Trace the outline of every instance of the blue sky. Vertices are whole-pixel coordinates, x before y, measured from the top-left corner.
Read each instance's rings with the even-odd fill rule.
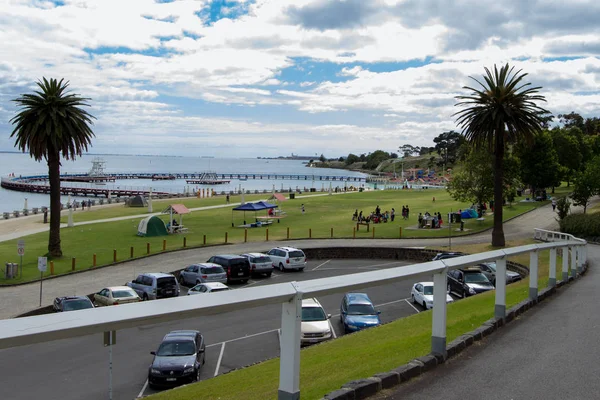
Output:
[[[91,99],[91,113],[97,117],[92,152],[100,153],[241,156],[253,155],[276,156],[292,153],[323,154],[330,157],[367,153],[380,149],[393,152],[404,144],[431,146],[433,137],[454,128],[455,96],[466,93],[462,86],[471,84],[469,76],[482,76],[485,66],[509,62],[523,69],[549,102],[544,106],[556,115],[574,110],[586,116],[600,116],[600,49],[599,6],[589,0],[568,4],[554,0],[543,2],[467,0],[454,4],[437,0],[265,0],[247,1],[63,0],[0,0],[0,150],[13,150],[10,120],[17,110],[10,100],[35,89],[35,82],[43,76],[69,79],[73,91]]]

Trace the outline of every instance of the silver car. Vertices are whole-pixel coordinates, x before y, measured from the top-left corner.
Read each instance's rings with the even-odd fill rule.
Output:
[[[247,253],[241,255],[247,258],[250,264],[251,272],[252,275],[262,274],[266,274],[267,277],[271,277],[273,269],[273,264],[272,260],[268,255],[261,253]]]
[[[227,283],[227,275],[222,266],[212,263],[197,263],[189,266],[180,272],[179,277],[179,282],[184,285],[189,286],[194,286],[200,283],[213,282]]]

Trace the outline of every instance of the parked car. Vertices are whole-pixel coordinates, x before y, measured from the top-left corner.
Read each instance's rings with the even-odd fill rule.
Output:
[[[149,368],[148,377],[149,386],[153,388],[160,386],[173,386],[200,380],[200,375],[201,367],[205,362],[205,344],[204,339],[200,332],[195,330],[178,330],[166,334],[156,352],[151,352],[154,356],[152,363]]]
[[[437,253],[432,259],[432,261],[440,260],[458,257],[463,256],[466,254],[459,252],[443,252],[441,253]]]
[[[303,271],[306,265],[307,259],[305,254],[302,250],[290,247],[278,247],[270,250],[267,254],[271,258],[273,267],[278,269],[282,272],[287,269],[293,269]]]
[[[55,298],[53,302],[53,311],[58,312],[72,311],[84,309],[94,308],[94,306],[90,299],[86,296],[66,296]]]
[[[247,258],[237,255],[226,255],[218,255],[210,257],[208,261],[210,263],[214,263],[222,266],[226,273],[227,283],[236,282],[241,281],[239,282],[246,283],[250,277],[250,265]]]
[[[495,287],[496,283],[496,262],[488,262],[484,263],[478,265],[481,271]],[[506,270],[506,284],[512,283],[518,281],[522,279],[522,277],[519,273],[512,271]]]
[[[251,275],[264,274],[269,278],[272,274],[273,268],[273,264],[272,259],[268,255],[261,253],[247,253],[241,255],[247,258],[250,264],[251,271]]]
[[[302,299],[301,341],[301,345],[306,345],[320,342],[328,340],[332,338],[332,334],[330,322],[331,315],[325,313],[325,311],[319,302],[314,298]]]
[[[180,284],[190,286],[196,285],[200,283],[211,282],[227,283],[227,274],[221,265],[212,263],[202,263],[191,265],[182,270],[179,275],[179,280]]]
[[[192,295],[215,292],[224,291],[230,290],[230,288],[222,283],[218,282],[210,282],[206,283],[203,283],[196,285],[188,290],[188,295]]]
[[[413,303],[422,305],[425,309],[431,309],[433,306],[433,288],[434,290],[433,282],[419,282],[414,284],[411,290],[411,298]],[[446,303],[450,303],[454,301],[450,294],[446,292]]]
[[[448,293],[454,293],[459,296],[464,297],[495,289],[494,287],[484,274],[483,274],[479,268],[473,267],[452,270],[448,272],[448,285],[447,289]]]
[[[114,287],[108,287],[103,289],[94,295],[94,303],[98,306],[104,306],[115,305],[138,302],[142,300],[137,293],[131,288],[127,286],[116,286]]]
[[[377,326],[381,324],[380,316],[379,318],[380,311],[375,310],[374,306],[370,299],[366,293],[347,293],[343,299],[340,308],[340,317],[346,333],[353,332],[367,328]]]
[[[162,273],[146,273],[140,275],[134,280],[125,284],[130,287],[140,296],[142,300],[149,300],[173,297],[179,296],[180,290],[177,280],[172,274]]]

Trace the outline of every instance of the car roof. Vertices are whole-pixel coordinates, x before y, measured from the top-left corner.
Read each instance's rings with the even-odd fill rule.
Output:
[[[245,258],[239,255],[229,254],[218,254],[220,255],[215,255],[215,257],[219,257],[223,258],[228,259]]]
[[[269,255],[262,253],[256,253],[252,252],[254,253],[246,253],[242,254],[242,256],[259,257],[268,257]]]
[[[302,251],[302,250],[297,248],[285,246],[279,246],[275,248],[280,249],[288,251],[295,251],[297,250]]]
[[[201,267],[221,267],[221,265],[215,263],[209,262],[205,262],[201,263],[198,263],[192,264]]]
[[[302,302],[302,307],[320,307],[322,308],[321,304],[314,298],[310,298],[306,299],[303,299]]]
[[[227,288],[229,287],[224,284],[219,282],[208,282],[200,284],[205,286],[210,289],[223,288]]]
[[[63,297],[58,297],[57,299],[62,302],[62,301],[69,300],[86,300],[90,301],[88,297],[86,296],[61,296]]]
[[[415,285],[420,284],[424,286],[433,286],[434,284],[435,283],[428,281],[430,282],[419,282],[415,283]]]
[[[166,277],[175,277],[171,274],[159,272],[157,273],[144,273],[141,275],[147,276],[159,278]]]
[[[348,293],[345,295],[349,304],[372,304],[372,303],[367,294],[365,293]]]
[[[130,291],[134,290],[127,286],[113,286],[109,287],[104,288],[112,291],[119,290],[126,290]]]
[[[199,334],[199,331],[191,330],[175,330],[177,331],[172,331],[165,335],[162,341],[166,340],[177,339],[188,338],[186,339],[194,340],[196,335]]]
[[[460,270],[466,273],[481,273],[481,269],[477,266],[469,266],[471,267],[460,268]]]

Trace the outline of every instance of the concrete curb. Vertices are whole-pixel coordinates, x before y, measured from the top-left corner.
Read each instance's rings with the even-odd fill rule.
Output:
[[[435,368],[444,363],[448,359],[455,357],[474,343],[482,340],[544,300],[558,292],[558,288],[574,281],[570,276],[568,281],[559,281],[555,287],[549,287],[538,290],[538,296],[537,300],[526,299],[507,310],[505,318],[492,318],[474,330],[464,334],[447,344],[446,349],[447,355],[432,353],[415,359],[388,372],[379,373],[370,378],[350,382],[342,386],[342,389],[331,392],[324,396],[323,400],[343,400],[347,399],[355,400],[367,398],[382,390],[392,388]],[[580,277],[584,275],[587,269],[587,264],[583,264]],[[379,388],[376,392],[372,392],[375,388]]]

